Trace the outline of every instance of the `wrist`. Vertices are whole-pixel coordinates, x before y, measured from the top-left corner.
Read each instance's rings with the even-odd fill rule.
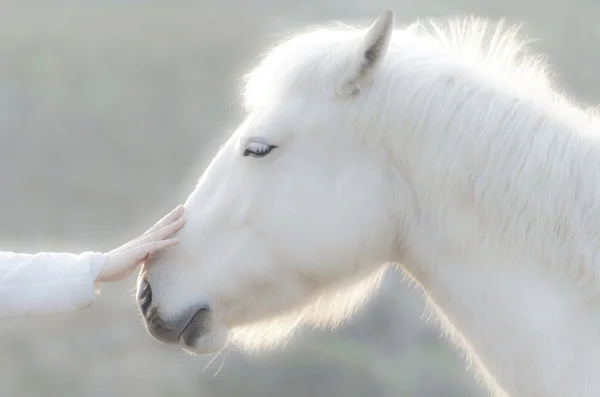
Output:
[[[109,258],[109,254],[105,253],[97,252],[88,252],[84,253],[90,256],[89,260],[90,266],[90,274],[92,278],[96,284],[102,281],[102,274],[105,267],[108,262]]]

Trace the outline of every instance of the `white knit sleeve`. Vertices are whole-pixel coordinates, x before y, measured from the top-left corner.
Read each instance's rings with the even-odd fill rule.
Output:
[[[95,301],[95,281],[101,269],[107,258],[106,254],[94,252],[85,252],[81,254],[43,252],[35,254],[24,254],[9,252],[0,252],[0,317],[19,315],[27,315],[53,313],[71,311],[88,307]]]

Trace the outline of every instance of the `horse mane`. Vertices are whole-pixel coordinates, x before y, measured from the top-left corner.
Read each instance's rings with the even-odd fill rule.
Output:
[[[448,22],[445,29],[432,21],[414,24],[409,30],[418,49],[402,54],[399,46],[389,54],[385,97],[374,95],[372,100],[386,98],[388,103],[409,111],[389,113],[397,116],[392,125],[413,126],[424,154],[419,160],[428,166],[429,174],[450,194],[460,195],[459,188],[469,193],[454,200],[464,200],[476,213],[474,220],[480,226],[476,234],[462,237],[518,266],[528,263],[543,265],[543,271],[552,272],[594,295],[599,292],[600,254],[600,174],[593,170],[600,170],[600,122],[595,108],[585,109],[556,88],[543,57],[527,52],[527,40],[519,38],[520,26],[506,26],[502,20],[494,25],[485,20],[472,17]],[[406,114],[423,116],[411,121],[406,118]],[[440,153],[459,153],[463,156],[441,156]],[[410,79],[406,79],[407,69],[411,69]]]
[[[470,60],[479,70],[486,69],[488,76],[502,84],[508,84],[519,91],[520,82],[526,82],[525,86],[530,87],[533,81],[538,81],[541,88],[548,88],[547,69],[543,57],[523,56],[526,46],[530,41],[519,38],[521,25],[507,25],[504,19],[495,24],[483,18],[470,17],[462,19],[450,20],[439,23],[431,19],[415,22],[404,28],[396,29],[392,38],[392,45],[405,43],[409,40],[416,45],[422,46],[425,51],[435,51],[434,47],[464,61]],[[243,77],[242,89],[245,107],[250,110],[269,103],[276,103],[278,97],[309,82],[322,86],[327,84],[327,79],[336,71],[336,55],[348,48],[343,45],[352,39],[361,37],[366,30],[340,23],[328,26],[309,27],[304,31],[288,36],[276,42],[262,54],[259,64]],[[394,56],[392,49],[390,56]]]

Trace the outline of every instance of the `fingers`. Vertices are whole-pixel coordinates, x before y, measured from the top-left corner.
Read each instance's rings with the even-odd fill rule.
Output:
[[[182,215],[184,211],[183,205],[179,205],[157,222],[141,236],[144,237],[156,231],[161,229],[167,225],[179,219]]]
[[[147,243],[140,246],[134,249],[135,257],[142,258],[153,254],[164,249],[175,245],[178,243],[178,239],[174,238],[172,239],[168,239]]]
[[[182,228],[185,223],[185,218],[181,218],[184,212],[184,206],[179,205],[155,224],[142,235],[111,251],[112,252],[122,251],[132,249],[153,241],[165,239]]]
[[[169,224],[161,229],[147,235],[140,240],[140,243],[143,244],[151,241],[162,240],[172,235],[178,231],[183,227],[186,222],[186,218],[180,218],[173,222],[174,223]]]

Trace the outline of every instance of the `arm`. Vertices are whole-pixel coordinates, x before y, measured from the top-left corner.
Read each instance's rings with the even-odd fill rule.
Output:
[[[182,216],[184,207],[179,206],[158,222],[141,236],[107,253],[87,252],[80,254],[44,252],[35,254],[26,254],[7,252],[0,252],[0,317],[16,315],[56,313],[76,310],[88,307],[95,301],[96,283],[120,281],[131,275],[140,264],[149,256],[177,243],[177,239],[169,237],[183,227],[185,220]]]
[[[21,254],[9,252],[0,252],[0,317],[15,315],[38,314],[71,311],[88,307],[95,301],[95,282],[101,270],[108,260],[108,254],[90,252],[86,252],[79,255],[67,253],[53,253]]]

